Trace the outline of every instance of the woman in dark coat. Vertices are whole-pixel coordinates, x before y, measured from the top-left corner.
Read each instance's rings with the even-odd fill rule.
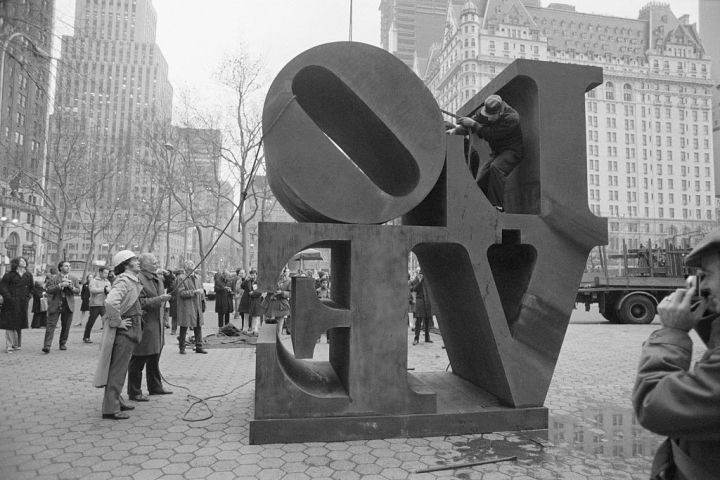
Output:
[[[81,305],[80,309],[81,315],[80,319],[73,325],[78,326],[83,325],[83,321],[89,314],[89,310],[90,308],[89,303],[90,297],[89,284],[92,279],[93,275],[88,275],[82,285],[80,295],[81,301]]]
[[[242,301],[247,303],[248,320],[246,333],[250,335],[257,335],[260,326],[263,313],[262,298],[262,292],[257,289],[257,271],[253,268],[243,283],[243,289],[246,293],[243,297]],[[244,308],[242,303],[240,309]]]
[[[33,277],[27,270],[27,260],[23,257],[16,257],[10,261],[10,271],[5,274],[0,281],[0,294],[3,298],[3,305],[0,311],[0,329],[6,330],[6,349],[8,354],[21,349],[21,329],[28,329],[28,304],[33,290]]]
[[[230,313],[234,311],[233,304],[232,288],[229,279],[229,277],[226,272],[222,273],[219,272],[215,274],[214,280],[215,284],[214,286],[216,298],[215,299],[215,311],[218,315],[218,329],[230,323]]]
[[[43,285],[40,281],[35,281],[32,294],[33,298],[33,304],[32,308],[33,316],[31,324],[31,328],[45,328],[47,320],[47,302],[45,305],[45,311],[41,307],[41,299],[45,297],[45,289]]]
[[[418,272],[416,277],[411,284],[411,292],[415,292],[415,311],[414,309],[415,325],[414,338],[413,345],[417,345],[419,342],[420,331],[424,323],[425,343],[434,343],[431,339],[429,330],[433,317],[432,308],[428,291],[422,272]]]

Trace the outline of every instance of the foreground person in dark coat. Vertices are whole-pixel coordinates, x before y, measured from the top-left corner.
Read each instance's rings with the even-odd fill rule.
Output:
[[[164,344],[164,331],[163,310],[165,302],[170,299],[170,295],[165,293],[164,279],[162,275],[170,273],[158,268],[158,259],[151,253],[142,253],[139,258],[141,270],[137,277],[142,285],[142,289],[139,298],[143,311],[143,331],[142,340],[135,348],[129,364],[127,393],[131,401],[148,401],[147,397],[142,394],[141,386],[143,369],[146,368],[146,384],[150,395],[170,394],[171,392],[163,387],[159,364],[160,355]]]
[[[632,400],[639,423],[649,430],[669,437],[657,451],[651,473],[651,479],[707,480],[720,478],[720,315],[720,230],[707,236],[686,258],[686,265],[698,267],[699,297],[696,288],[679,289],[661,301],[658,308],[662,328],[654,332],[644,344]],[[691,368],[693,342],[688,333],[694,327],[708,347],[701,359]],[[714,313],[703,317],[706,311]]]
[[[6,351],[10,353],[21,349],[21,337],[22,329],[28,329],[28,306],[33,288],[33,277],[27,270],[27,260],[23,257],[16,257],[11,260],[10,271],[5,274],[0,281],[0,294],[3,298],[3,305],[0,311],[0,329],[6,330]]]

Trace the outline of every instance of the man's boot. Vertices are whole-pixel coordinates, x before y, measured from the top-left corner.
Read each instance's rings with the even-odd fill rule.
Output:
[[[429,335],[426,335],[425,339],[425,343],[434,343],[431,339]]]
[[[185,336],[183,335],[181,335],[177,337],[177,338],[179,342],[179,353],[182,354],[186,354],[185,347]]]
[[[419,337],[415,337],[413,341],[413,345],[417,345],[419,342]]]

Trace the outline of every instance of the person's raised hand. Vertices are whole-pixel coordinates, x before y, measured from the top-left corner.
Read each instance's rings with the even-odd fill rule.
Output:
[[[699,308],[692,312],[691,304],[694,294],[693,289],[680,288],[663,299],[659,304],[657,308],[661,323],[664,327],[682,329],[680,330],[688,331],[696,326],[702,316],[703,309]]]
[[[469,129],[471,129],[478,123],[472,119],[468,117],[461,117],[457,119],[457,124]]]

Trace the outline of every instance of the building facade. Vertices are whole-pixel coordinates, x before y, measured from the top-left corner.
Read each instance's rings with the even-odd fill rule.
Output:
[[[171,190],[163,180],[169,173],[161,168],[169,161],[166,145],[174,137],[171,124],[173,90],[168,80],[168,65],[156,41],[157,16],[151,0],[119,0],[108,2],[77,0],[74,35],[62,37],[61,56],[58,68],[54,112],[50,120],[49,165],[47,195],[53,207],[47,211],[50,244],[47,261],[63,258],[74,260],[109,259],[115,251],[125,248],[152,250],[162,259],[170,254],[179,257],[182,253],[183,238],[173,231],[170,242],[157,234],[166,218],[162,207]],[[61,175],[69,169],[76,173],[66,180]]]
[[[711,76],[713,84],[712,93],[712,117],[713,143],[714,147],[713,151],[714,165],[720,166],[720,131],[720,31],[717,26],[720,26],[720,2],[709,0],[699,0],[699,28],[700,34],[707,52],[712,60]],[[715,182],[716,188],[720,188],[720,168],[716,168],[715,173]],[[720,192],[717,192],[719,197]]]
[[[381,0],[379,8],[381,12],[381,44],[383,48],[398,57],[408,66],[417,71],[423,70],[427,63],[427,54],[432,43],[441,37],[444,28],[447,9],[448,0]],[[465,0],[449,0],[454,3],[463,2]]]
[[[6,265],[9,258],[21,255],[26,257],[32,269],[37,260],[40,244],[40,219],[36,216],[35,207],[39,200],[28,186],[41,181],[44,176],[50,81],[50,58],[48,53],[52,48],[52,22],[54,11],[54,0],[5,0],[0,3],[0,253],[0,265]]]
[[[594,214],[609,218],[609,251],[619,252],[623,247],[636,248],[649,242],[661,245],[665,241],[694,243],[717,226],[715,168],[713,160],[711,62],[695,26],[688,24],[688,16],[676,17],[667,4],[652,1],[642,8],[636,20],[577,12],[573,6],[553,3],[543,8],[538,0],[469,0],[460,5],[449,1],[444,34],[430,50],[428,66],[421,74],[443,109],[456,111],[517,57],[603,67],[604,84],[587,93],[586,104],[587,150],[577,161],[587,161],[588,206]]]

